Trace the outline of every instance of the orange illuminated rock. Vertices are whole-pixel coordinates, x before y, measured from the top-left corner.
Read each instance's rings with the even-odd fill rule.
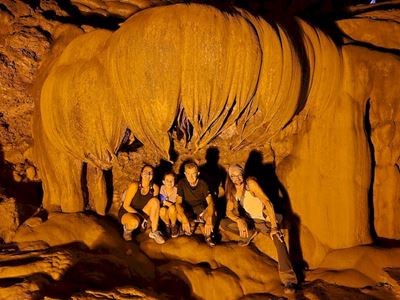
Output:
[[[14,235],[19,225],[19,216],[17,208],[17,204],[15,199],[11,198],[8,199],[0,194],[0,214],[2,217],[2,221],[0,227],[0,238],[6,243],[10,242]]]
[[[399,238],[399,223],[395,216],[398,209],[398,152],[391,145],[398,145],[398,134],[391,122],[398,120],[397,86],[392,84],[388,77],[396,78],[399,63],[396,55],[352,45],[338,46],[322,31],[301,20],[296,20],[299,33],[297,40],[282,27],[273,25],[240,9],[230,14],[210,6],[195,4],[175,4],[146,9],[136,13],[115,31],[95,30],[85,34],[75,28],[64,28],[48,61],[34,122],[35,156],[43,182],[45,209],[69,212],[83,211],[87,205],[103,216],[106,212],[107,194],[103,171],[118,163],[116,155],[127,127],[144,146],[137,156],[137,166],[146,157],[170,159],[170,150],[174,148],[182,158],[189,154],[199,158],[210,143],[220,148],[225,165],[235,162],[245,162],[247,153],[255,149],[269,154],[276,164],[277,173],[287,192],[292,212],[299,220],[298,226],[307,235],[301,235],[298,242],[304,250],[304,259],[312,265],[317,265],[329,250],[371,243],[372,218],[379,237]],[[99,1],[88,1],[94,5],[104,5]],[[88,187],[88,200],[82,191]]]
[[[0,277],[13,283],[0,291],[0,297],[38,298],[49,283],[60,282],[65,274],[79,274],[98,279],[102,275],[73,270],[77,262],[87,260],[99,269],[103,258],[114,267],[123,261],[127,262],[129,270],[149,283],[158,273],[163,290],[181,285],[183,298],[195,297],[217,299],[223,294],[228,298],[280,296],[282,292],[276,270],[275,250],[267,236],[258,236],[251,247],[243,249],[230,242],[211,249],[198,241],[185,238],[169,241],[160,248],[150,240],[140,241],[142,250],[158,263],[153,263],[143,256],[137,246],[123,243],[117,228],[82,214],[52,214],[56,211],[72,213],[93,210],[99,215],[115,214],[119,207],[121,193],[132,180],[143,162],[155,164],[178,156],[174,169],[178,170],[182,160],[191,156],[202,164],[209,145],[220,150],[220,163],[225,167],[232,163],[247,163],[253,151],[260,153],[259,169],[263,172],[265,163],[272,164],[283,187],[278,198],[286,209],[287,241],[296,263],[312,269],[305,274],[311,286],[306,285],[304,295],[309,298],[323,297],[325,288],[337,298],[348,298],[352,295],[382,297],[382,284],[389,287],[384,294],[399,290],[395,278],[398,267],[398,248],[388,249],[360,246],[374,241],[375,236],[393,239],[400,239],[400,159],[399,55],[398,9],[389,9],[388,3],[358,6],[345,11],[353,16],[335,21],[345,41],[336,43],[322,30],[297,18],[288,27],[268,22],[241,9],[221,10],[213,6],[148,0],[130,1],[78,0],[70,1],[87,19],[74,19],[53,0],[32,3],[4,0],[0,6],[0,69],[1,73],[0,150],[1,175],[21,186],[40,177],[43,188],[43,207],[51,213],[47,221],[36,216],[26,221],[13,238],[24,256],[13,256],[18,262],[0,265]],[[153,294],[131,287],[123,291],[110,287],[109,291],[83,290],[72,297],[149,297]],[[0,204],[5,219],[1,226],[1,238],[10,241],[18,224],[15,205],[5,201]],[[144,146],[130,152],[118,153],[121,142],[133,141]],[[96,257],[91,251],[110,251],[119,258]],[[98,24],[86,20],[104,20],[104,28],[120,28],[114,31],[95,28]],[[351,287],[347,289],[315,281],[319,279]],[[33,109],[32,97],[35,101],[33,120],[33,150],[30,120]],[[65,245],[79,243],[83,248],[79,252]],[[110,212],[108,207],[111,188],[114,194]],[[11,254],[0,253],[5,262],[11,260]],[[80,25],[60,24],[76,20]],[[112,182],[105,182],[112,169]],[[291,5],[305,7],[307,1]],[[5,253],[13,245],[2,245]],[[39,271],[45,273],[44,277],[33,275]],[[213,286],[212,290],[204,290],[203,285]]]

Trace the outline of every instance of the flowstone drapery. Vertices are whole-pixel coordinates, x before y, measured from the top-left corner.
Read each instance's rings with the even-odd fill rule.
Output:
[[[284,28],[239,10],[232,13],[222,12],[211,6],[195,4],[177,4],[146,9],[133,15],[116,31],[96,30],[74,38],[52,64],[41,91],[40,100],[37,104],[34,129],[36,162],[40,170],[45,194],[43,203],[46,209],[68,212],[82,211],[85,205],[83,191],[86,187],[98,214],[106,214],[106,194],[103,170],[111,169],[126,129],[130,129],[134,137],[142,142],[145,150],[168,160],[171,148],[182,142],[192,155],[210,144],[221,145],[221,156],[230,164],[237,156],[231,156],[231,151],[238,153],[243,149],[258,149],[268,145],[274,152],[277,172],[288,193],[293,211],[301,219],[301,226],[310,233],[321,248],[343,248],[371,242],[369,196],[371,180],[371,156],[365,121],[367,101],[389,101],[398,117],[399,106],[394,100],[399,88],[395,85],[389,92],[380,88],[388,79],[383,71],[389,68],[393,78],[399,69],[398,57],[356,46],[337,46],[324,32],[297,19],[299,33],[296,41]],[[391,216],[392,226],[386,234],[398,237],[400,222]],[[82,188],[82,163],[87,163],[86,186]],[[398,181],[399,174],[392,174],[392,180]],[[391,193],[395,199],[398,188]]]

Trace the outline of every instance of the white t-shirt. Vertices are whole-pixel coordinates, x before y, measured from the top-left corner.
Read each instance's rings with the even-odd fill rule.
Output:
[[[163,201],[167,200],[173,203],[177,202],[176,201],[177,195],[177,187],[173,187],[173,190],[171,194],[169,196],[168,194],[165,185],[162,185],[160,189],[160,199],[162,203]]]

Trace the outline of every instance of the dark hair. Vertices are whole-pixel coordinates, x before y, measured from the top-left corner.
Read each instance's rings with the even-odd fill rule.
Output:
[[[173,171],[170,171],[166,172],[163,176],[163,181],[166,177],[166,176],[170,175],[173,176],[173,177],[176,182],[176,175]]]

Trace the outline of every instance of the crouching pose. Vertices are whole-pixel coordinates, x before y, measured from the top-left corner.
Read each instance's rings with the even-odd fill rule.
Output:
[[[214,204],[207,183],[203,180],[199,178],[199,172],[197,164],[193,162],[189,162],[184,165],[184,171],[185,177],[179,181],[178,186],[176,207],[178,212],[178,216],[182,224],[183,231],[187,235],[192,235],[192,230],[190,224],[190,220],[200,223],[205,223],[203,232],[207,243],[210,247],[215,245],[212,239],[211,235],[213,228]]]
[[[146,164],[141,171],[139,182],[132,182],[125,193],[125,196],[123,200],[123,204],[119,211],[118,217],[124,229],[123,238],[128,241],[132,239],[132,231],[140,226],[145,227],[149,221],[151,224],[151,230],[149,237],[159,244],[163,244],[165,241],[158,229],[158,223],[160,207],[159,201],[157,197],[159,192],[159,187],[153,183],[153,168]]]
[[[179,233],[178,226],[176,225],[177,217],[177,212],[175,202],[176,204],[177,192],[177,188],[175,185],[175,174],[171,172],[165,174],[163,180],[163,184],[161,187],[159,196],[161,203],[160,213],[160,217],[166,226],[166,230],[167,234],[174,238],[178,237]]]
[[[254,178],[250,178],[244,179],[244,171],[242,167],[238,165],[234,165],[229,168],[228,175],[226,180],[225,193],[227,200],[227,209],[226,214],[229,219],[226,218],[221,221],[222,228],[240,235],[239,245],[243,246],[247,246],[258,233],[269,234],[274,243],[278,255],[279,273],[281,280],[284,285],[284,293],[294,293],[297,282],[297,279],[291,264],[283,237],[279,229],[272,203],[270,201]]]

